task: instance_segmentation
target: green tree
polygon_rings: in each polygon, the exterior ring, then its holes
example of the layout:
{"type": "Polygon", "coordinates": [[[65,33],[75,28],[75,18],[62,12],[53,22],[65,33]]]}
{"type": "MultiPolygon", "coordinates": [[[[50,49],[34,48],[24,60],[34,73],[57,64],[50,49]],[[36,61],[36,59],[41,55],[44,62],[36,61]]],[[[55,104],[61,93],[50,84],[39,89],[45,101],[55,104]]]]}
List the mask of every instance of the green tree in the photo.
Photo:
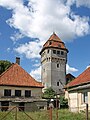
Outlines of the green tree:
{"type": "Polygon", "coordinates": [[[51,87],[46,89],[45,90],[43,94],[43,98],[54,98],[55,96],[55,92],[51,87]]]}
{"type": "Polygon", "coordinates": [[[11,62],[6,60],[0,60],[0,74],[1,74],[7,69],[11,66],[11,62]]]}
{"type": "Polygon", "coordinates": [[[68,99],[65,99],[65,96],[60,96],[60,107],[63,108],[68,108],[68,99]]]}

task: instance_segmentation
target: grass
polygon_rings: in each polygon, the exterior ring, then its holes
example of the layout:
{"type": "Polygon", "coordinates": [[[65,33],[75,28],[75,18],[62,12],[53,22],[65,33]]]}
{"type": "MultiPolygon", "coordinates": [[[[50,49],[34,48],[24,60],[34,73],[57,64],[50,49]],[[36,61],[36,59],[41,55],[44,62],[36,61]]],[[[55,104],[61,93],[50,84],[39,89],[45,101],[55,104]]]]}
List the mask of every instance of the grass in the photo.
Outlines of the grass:
{"type": "MultiPolygon", "coordinates": [[[[58,111],[58,120],[85,120],[86,118],[85,117],[85,113],[76,113],[68,112],[70,111],[66,109],[62,110],[63,109],[59,110],[58,111]]],[[[15,111],[14,111],[9,114],[8,115],[8,116],[3,119],[1,118],[7,114],[7,112],[0,112],[0,120],[2,119],[3,120],[31,120],[27,115],[26,117],[25,113],[21,112],[18,112],[17,115],[17,119],[15,119],[15,111]]],[[[34,119],[32,120],[50,120],[50,115],[49,117],[50,113],[49,111],[41,111],[39,112],[26,112],[26,115],[27,114],[32,118],[34,119]]],[[[53,120],[56,120],[56,110],[54,110],[53,113],[53,118],[52,116],[53,120]]]]}

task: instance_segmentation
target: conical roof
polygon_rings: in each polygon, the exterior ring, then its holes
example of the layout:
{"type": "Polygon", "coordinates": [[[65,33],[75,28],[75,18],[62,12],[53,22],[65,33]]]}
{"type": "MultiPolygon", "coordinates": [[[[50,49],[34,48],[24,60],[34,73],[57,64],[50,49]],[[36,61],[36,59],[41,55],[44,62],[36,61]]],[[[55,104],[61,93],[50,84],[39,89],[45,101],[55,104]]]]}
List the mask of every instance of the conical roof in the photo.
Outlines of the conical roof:
{"type": "Polygon", "coordinates": [[[43,51],[44,50],[48,48],[54,48],[66,50],[68,52],[67,48],[65,46],[64,42],[54,33],[53,33],[43,46],[43,47],[40,53],[40,55],[43,51]]]}
{"type": "Polygon", "coordinates": [[[49,40],[53,41],[52,40],[60,42],[62,42],[60,38],[53,32],[53,33],[48,40],[51,41],[49,40]]]}

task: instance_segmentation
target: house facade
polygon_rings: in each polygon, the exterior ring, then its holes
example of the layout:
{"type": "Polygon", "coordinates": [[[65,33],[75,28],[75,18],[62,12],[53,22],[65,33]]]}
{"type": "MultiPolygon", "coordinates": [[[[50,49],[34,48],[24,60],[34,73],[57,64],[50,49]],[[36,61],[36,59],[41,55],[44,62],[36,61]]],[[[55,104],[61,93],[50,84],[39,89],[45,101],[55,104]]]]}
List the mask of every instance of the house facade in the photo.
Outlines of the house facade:
{"type": "Polygon", "coordinates": [[[69,99],[68,100],[68,103],[70,111],[74,112],[78,112],[83,111],[86,109],[86,104],[88,104],[89,108],[88,108],[90,111],[90,67],[87,68],[87,69],[76,78],[69,83],[64,87],[65,89],[65,98],[69,99]]]}
{"type": "Polygon", "coordinates": [[[57,91],[57,94],[59,94],[63,92],[63,87],[66,83],[66,71],[67,55],[68,51],[66,47],[65,46],[64,42],[62,42],[62,40],[54,33],[53,33],[43,46],[43,48],[42,48],[40,53],[41,57],[41,76],[42,84],[44,85],[44,89],[51,87],[56,93],[57,91]]]}
{"type": "Polygon", "coordinates": [[[46,101],[42,99],[42,89],[43,87],[41,83],[36,81],[33,77],[24,70],[19,64],[15,63],[13,63],[7,70],[0,75],[0,110],[7,110],[11,108],[9,107],[18,106],[18,108],[24,108],[21,110],[27,110],[32,111],[37,110],[41,108],[45,108],[47,107],[47,103],[46,101]],[[8,107],[5,107],[6,106],[8,107]]]}

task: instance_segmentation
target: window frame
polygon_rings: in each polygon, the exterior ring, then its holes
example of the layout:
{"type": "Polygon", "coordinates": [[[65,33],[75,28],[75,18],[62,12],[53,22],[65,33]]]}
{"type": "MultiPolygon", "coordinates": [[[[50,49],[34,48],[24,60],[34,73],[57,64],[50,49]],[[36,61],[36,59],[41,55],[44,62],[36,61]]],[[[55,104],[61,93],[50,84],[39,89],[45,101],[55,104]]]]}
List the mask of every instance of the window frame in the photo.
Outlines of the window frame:
{"type": "Polygon", "coordinates": [[[82,103],[88,103],[88,92],[83,92],[82,95],[82,103]]]}
{"type": "Polygon", "coordinates": [[[64,55],[64,51],[61,51],[61,55],[64,55]]]}
{"type": "Polygon", "coordinates": [[[50,50],[48,48],[47,52],[48,54],[50,50]]]}
{"type": "Polygon", "coordinates": [[[31,97],[31,90],[25,90],[25,97],[31,97]],[[29,94],[28,95],[28,93],[29,93],[29,94]]]}
{"type": "Polygon", "coordinates": [[[4,96],[11,96],[11,89],[4,89],[4,96]]]}
{"type": "Polygon", "coordinates": [[[58,64],[57,62],[57,68],[61,67],[60,66],[59,62],[58,64]]]}
{"type": "Polygon", "coordinates": [[[15,90],[15,97],[21,97],[21,90],[15,90]],[[20,92],[18,95],[17,92],[20,92]]]}
{"type": "Polygon", "coordinates": [[[56,50],[53,50],[53,54],[56,54],[56,50]]]}
{"type": "Polygon", "coordinates": [[[59,84],[61,83],[57,82],[57,86],[61,85],[59,84]]]}
{"type": "Polygon", "coordinates": [[[57,51],[57,54],[60,55],[60,51],[57,51]]]}

